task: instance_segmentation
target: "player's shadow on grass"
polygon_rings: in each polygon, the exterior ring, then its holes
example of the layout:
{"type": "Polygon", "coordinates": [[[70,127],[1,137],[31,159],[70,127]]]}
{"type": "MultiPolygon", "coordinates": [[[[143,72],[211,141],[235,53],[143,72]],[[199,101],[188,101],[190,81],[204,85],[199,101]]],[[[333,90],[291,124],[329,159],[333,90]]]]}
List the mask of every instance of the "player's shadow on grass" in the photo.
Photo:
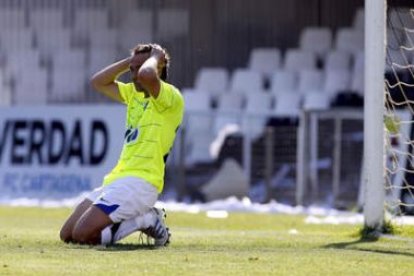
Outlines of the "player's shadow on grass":
{"type": "Polygon", "coordinates": [[[351,250],[367,252],[386,254],[395,255],[400,255],[410,257],[414,257],[414,253],[408,252],[404,252],[392,250],[388,250],[379,248],[361,248],[356,246],[366,244],[372,243],[373,244],[379,239],[375,238],[363,238],[350,242],[334,243],[323,246],[323,248],[328,249],[334,249],[351,250]]]}
{"type": "Polygon", "coordinates": [[[158,247],[151,245],[143,244],[123,243],[121,244],[116,244],[108,246],[103,247],[98,247],[97,250],[100,251],[127,251],[146,250],[153,250],[158,249],[158,247]]]}

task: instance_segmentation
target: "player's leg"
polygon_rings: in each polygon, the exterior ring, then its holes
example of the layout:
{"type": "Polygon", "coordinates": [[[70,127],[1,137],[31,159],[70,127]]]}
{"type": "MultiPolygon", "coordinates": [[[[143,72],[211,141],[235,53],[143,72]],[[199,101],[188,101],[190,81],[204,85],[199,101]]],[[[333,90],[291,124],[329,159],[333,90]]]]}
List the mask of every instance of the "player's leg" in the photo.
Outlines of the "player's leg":
{"type": "Polygon", "coordinates": [[[77,206],[73,212],[66,221],[62,227],[60,231],[60,239],[65,242],[72,242],[72,232],[74,227],[76,223],[79,219],[92,204],[92,202],[90,199],[86,198],[77,206]]]}
{"type": "Polygon", "coordinates": [[[100,195],[102,193],[103,187],[99,187],[88,194],[84,200],[76,207],[74,211],[69,217],[62,227],[61,231],[60,232],[60,239],[65,242],[73,242],[72,235],[73,229],[75,225],[80,218],[93,203],[100,195]]]}
{"type": "Polygon", "coordinates": [[[94,204],[92,204],[84,213],[79,219],[74,226],[72,233],[72,240],[77,243],[84,244],[89,244],[94,245],[101,244],[101,240],[102,238],[101,234],[102,230],[108,226],[113,224],[113,222],[108,214],[105,209],[94,204]]]}
{"type": "Polygon", "coordinates": [[[149,237],[153,238],[155,246],[165,246],[169,243],[170,235],[169,229],[166,227],[165,222],[166,215],[164,210],[158,209],[153,207],[146,213],[129,220],[123,221],[115,228],[111,229],[112,235],[112,243],[120,240],[137,231],[141,231],[149,237]]]}
{"type": "Polygon", "coordinates": [[[148,213],[154,205],[158,197],[158,193],[155,187],[139,178],[131,177],[119,179],[104,187],[96,198],[93,203],[80,218],[74,227],[72,234],[73,241],[78,243],[97,244],[110,244],[120,239],[114,239],[114,233],[119,232],[124,233],[123,237],[138,230],[143,227],[147,227],[152,224],[155,219],[154,214],[148,213]],[[133,220],[137,217],[143,217],[139,219],[133,220]]]}
{"type": "Polygon", "coordinates": [[[160,209],[154,208],[151,210],[155,217],[150,225],[147,225],[147,226],[140,229],[143,233],[152,238],[153,238],[155,247],[156,246],[166,246],[169,244],[171,235],[169,229],[165,224],[166,214],[164,209],[160,209]]]}
{"type": "MultiPolygon", "coordinates": [[[[116,242],[139,230],[141,230],[154,239],[156,245],[167,245],[169,238],[169,232],[164,223],[165,213],[163,210],[159,210],[153,207],[158,197],[158,193],[155,187],[141,179],[137,178],[126,178],[120,181],[123,183],[121,188],[127,190],[123,194],[124,203],[119,208],[111,217],[114,222],[121,222],[108,227],[103,231],[102,240],[103,244],[108,244],[116,242]]],[[[113,184],[115,188],[120,182],[113,184]]]]}

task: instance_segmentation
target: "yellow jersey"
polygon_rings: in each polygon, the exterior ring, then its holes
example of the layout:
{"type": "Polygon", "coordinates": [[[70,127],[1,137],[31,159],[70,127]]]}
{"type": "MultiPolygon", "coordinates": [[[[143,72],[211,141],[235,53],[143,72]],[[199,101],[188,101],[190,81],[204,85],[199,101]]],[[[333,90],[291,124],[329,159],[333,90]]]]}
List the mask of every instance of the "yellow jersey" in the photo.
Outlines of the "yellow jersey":
{"type": "Polygon", "coordinates": [[[133,83],[127,83],[117,82],[121,97],[127,106],[126,123],[126,129],[122,151],[118,162],[111,172],[104,177],[103,185],[107,185],[117,179],[129,176],[140,177],[156,187],[159,193],[163,191],[165,166],[166,159],[173,145],[177,130],[182,122],[184,111],[184,101],[182,96],[178,89],[172,85],[165,82],[161,81],[159,96],[156,99],[152,97],[145,98],[143,92],[137,92],[133,83]]]}

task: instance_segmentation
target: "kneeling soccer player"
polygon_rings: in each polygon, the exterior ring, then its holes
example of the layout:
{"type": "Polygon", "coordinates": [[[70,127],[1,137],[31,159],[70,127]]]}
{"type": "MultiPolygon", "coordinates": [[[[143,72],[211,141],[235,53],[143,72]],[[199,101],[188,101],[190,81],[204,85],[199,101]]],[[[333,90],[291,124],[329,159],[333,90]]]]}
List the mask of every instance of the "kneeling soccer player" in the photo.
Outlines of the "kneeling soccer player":
{"type": "Polygon", "coordinates": [[[176,132],[182,121],[184,108],[183,98],[178,89],[166,82],[170,58],[166,50],[155,44],[138,44],[131,52],[130,56],[108,66],[94,75],[91,80],[92,86],[98,91],[114,100],[124,103],[127,107],[127,120],[123,148],[118,163],[110,173],[105,176],[102,186],[92,192],[79,204],[60,230],[60,237],[62,241],[84,244],[111,244],[138,230],[153,238],[155,246],[164,246],[169,243],[170,235],[169,230],[165,224],[165,211],[153,207],[163,188],[164,182],[164,171],[166,159],[174,141],[176,132]],[[126,84],[116,80],[118,76],[128,71],[131,75],[131,82],[126,84]]]}

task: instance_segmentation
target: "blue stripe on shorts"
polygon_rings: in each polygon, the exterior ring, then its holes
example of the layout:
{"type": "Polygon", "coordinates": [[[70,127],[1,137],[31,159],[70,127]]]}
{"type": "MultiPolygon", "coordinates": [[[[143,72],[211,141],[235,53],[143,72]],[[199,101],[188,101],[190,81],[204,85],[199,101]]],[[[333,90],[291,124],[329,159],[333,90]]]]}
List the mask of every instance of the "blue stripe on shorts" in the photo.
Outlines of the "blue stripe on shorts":
{"type": "Polygon", "coordinates": [[[93,204],[97,207],[102,210],[105,214],[109,215],[116,210],[119,206],[118,204],[111,205],[107,205],[100,203],[96,203],[98,204],[93,204]]]}

